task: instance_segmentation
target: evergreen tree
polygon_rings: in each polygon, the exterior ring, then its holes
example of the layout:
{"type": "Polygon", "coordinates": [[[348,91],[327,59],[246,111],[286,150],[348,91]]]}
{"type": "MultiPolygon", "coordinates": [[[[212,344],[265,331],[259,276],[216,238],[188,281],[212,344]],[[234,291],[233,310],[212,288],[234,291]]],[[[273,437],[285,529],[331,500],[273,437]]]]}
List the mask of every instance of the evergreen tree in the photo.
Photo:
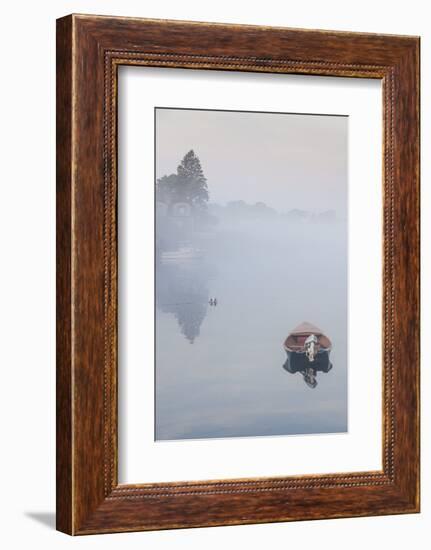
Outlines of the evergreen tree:
{"type": "Polygon", "coordinates": [[[178,166],[176,174],[165,175],[157,180],[156,192],[158,201],[162,202],[168,205],[169,207],[178,202],[184,202],[190,204],[196,213],[202,212],[206,207],[209,197],[207,182],[202,169],[199,159],[192,149],[183,157],[180,165],[178,166]]]}
{"type": "Polygon", "coordinates": [[[197,209],[205,209],[209,198],[207,182],[203,172],[199,158],[195,154],[193,150],[190,150],[184,157],[177,169],[178,181],[178,190],[181,200],[190,204],[197,209]]]}

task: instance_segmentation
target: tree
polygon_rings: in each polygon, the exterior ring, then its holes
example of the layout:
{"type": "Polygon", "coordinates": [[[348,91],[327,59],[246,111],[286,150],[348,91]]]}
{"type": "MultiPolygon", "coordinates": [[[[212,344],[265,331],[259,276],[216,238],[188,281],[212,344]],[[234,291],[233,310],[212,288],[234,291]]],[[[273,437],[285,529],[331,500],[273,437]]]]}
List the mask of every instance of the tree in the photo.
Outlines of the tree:
{"type": "Polygon", "coordinates": [[[183,158],[180,165],[178,166],[176,174],[165,175],[157,180],[156,192],[157,200],[167,205],[170,209],[175,203],[182,202],[190,204],[195,214],[200,215],[205,211],[209,197],[207,182],[202,169],[199,159],[191,149],[183,158]]]}
{"type": "Polygon", "coordinates": [[[178,190],[180,201],[189,203],[198,210],[206,209],[206,207],[209,197],[207,182],[203,172],[199,158],[195,154],[191,149],[184,157],[177,169],[178,183],[178,190]]]}
{"type": "Polygon", "coordinates": [[[169,206],[173,203],[178,201],[176,197],[177,192],[176,192],[178,176],[176,174],[172,174],[168,176],[166,175],[161,178],[157,180],[157,184],[156,189],[157,200],[169,206]]]}

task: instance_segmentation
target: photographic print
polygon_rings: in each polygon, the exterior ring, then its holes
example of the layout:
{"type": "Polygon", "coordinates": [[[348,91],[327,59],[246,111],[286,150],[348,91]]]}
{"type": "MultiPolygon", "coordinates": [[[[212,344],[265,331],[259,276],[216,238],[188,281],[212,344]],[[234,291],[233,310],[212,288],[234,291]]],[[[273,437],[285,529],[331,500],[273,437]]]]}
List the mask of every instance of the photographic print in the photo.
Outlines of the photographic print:
{"type": "Polygon", "coordinates": [[[155,440],[301,435],[346,432],[348,358],[347,324],[348,302],[348,207],[347,154],[348,116],[338,115],[210,110],[156,107],[155,114],[155,440]]]}

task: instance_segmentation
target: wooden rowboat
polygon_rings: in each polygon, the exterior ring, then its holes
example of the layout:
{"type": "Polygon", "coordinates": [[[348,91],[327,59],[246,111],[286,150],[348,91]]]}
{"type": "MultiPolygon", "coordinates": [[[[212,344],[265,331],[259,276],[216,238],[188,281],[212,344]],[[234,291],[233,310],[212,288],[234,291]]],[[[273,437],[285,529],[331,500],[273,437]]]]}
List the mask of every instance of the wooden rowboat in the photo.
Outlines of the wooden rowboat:
{"type": "Polygon", "coordinates": [[[312,387],[316,387],[315,375],[317,371],[328,372],[332,367],[329,357],[332,346],[330,339],[317,327],[307,322],[303,322],[290,332],[284,343],[284,348],[287,355],[287,359],[284,368],[291,373],[301,372],[304,376],[307,375],[306,382],[312,387]]]}

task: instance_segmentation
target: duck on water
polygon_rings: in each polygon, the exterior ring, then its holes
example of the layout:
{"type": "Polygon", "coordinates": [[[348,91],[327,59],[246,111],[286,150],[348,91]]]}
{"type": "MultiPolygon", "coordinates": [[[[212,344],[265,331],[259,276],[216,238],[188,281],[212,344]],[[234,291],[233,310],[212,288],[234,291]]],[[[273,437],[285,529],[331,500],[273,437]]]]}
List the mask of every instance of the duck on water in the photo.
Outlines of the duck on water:
{"type": "Polygon", "coordinates": [[[304,380],[309,387],[314,388],[317,386],[316,375],[318,371],[328,373],[332,367],[329,357],[332,346],[330,339],[317,327],[307,322],[303,322],[290,332],[284,343],[284,348],[288,357],[283,367],[292,374],[299,372],[303,375],[304,380]]]}

